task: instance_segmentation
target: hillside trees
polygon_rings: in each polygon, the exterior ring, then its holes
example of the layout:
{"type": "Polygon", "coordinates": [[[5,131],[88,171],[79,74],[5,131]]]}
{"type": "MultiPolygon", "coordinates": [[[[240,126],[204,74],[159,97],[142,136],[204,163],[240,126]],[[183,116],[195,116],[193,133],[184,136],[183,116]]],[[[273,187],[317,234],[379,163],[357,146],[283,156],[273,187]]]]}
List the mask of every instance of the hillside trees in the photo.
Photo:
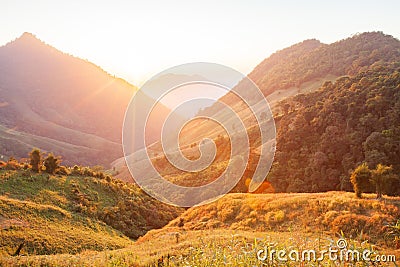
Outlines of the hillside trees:
{"type": "Polygon", "coordinates": [[[248,75],[259,87],[266,95],[277,90],[287,89],[293,86],[298,86],[307,81],[330,74],[337,76],[348,75],[356,75],[359,71],[364,71],[370,66],[378,62],[395,62],[400,60],[400,42],[396,39],[389,35],[386,35],[381,32],[365,32],[334,43],[329,45],[323,44],[316,40],[307,40],[279,51],[273,54],[262,62],[248,75]]]}
{"type": "Polygon", "coordinates": [[[43,163],[44,168],[45,166],[45,171],[50,174],[55,174],[56,171],[59,167],[60,159],[59,157],[55,157],[52,153],[49,153],[47,157],[45,159],[43,163]]]}
{"type": "Polygon", "coordinates": [[[390,191],[390,184],[391,180],[399,180],[398,176],[391,171],[393,170],[392,166],[386,166],[378,163],[375,169],[370,170],[367,164],[363,163],[356,168],[352,173],[350,179],[354,187],[354,190],[358,198],[361,198],[363,192],[373,192],[372,186],[375,186],[375,191],[377,195],[377,199],[381,199],[383,194],[390,191]]]}
{"type": "Polygon", "coordinates": [[[397,176],[393,175],[391,166],[387,166],[380,164],[378,164],[376,168],[376,169],[371,172],[371,182],[375,185],[377,196],[378,199],[382,198],[382,195],[385,189],[385,185],[387,184],[390,179],[398,179],[397,176]]]}
{"type": "Polygon", "coordinates": [[[29,155],[31,168],[33,172],[39,172],[42,161],[42,158],[40,150],[36,148],[34,148],[30,153],[29,155]]]}
{"type": "Polygon", "coordinates": [[[49,153],[45,159],[42,159],[42,154],[40,150],[36,148],[34,148],[29,154],[29,161],[31,168],[32,171],[37,173],[44,169],[47,173],[51,174],[55,174],[56,172],[60,167],[61,158],[55,156],[51,153],[49,153]]]}
{"type": "Polygon", "coordinates": [[[351,175],[350,179],[352,184],[353,184],[355,193],[358,198],[362,198],[362,193],[369,189],[368,188],[370,183],[371,176],[371,172],[366,163],[363,163],[363,164],[359,166],[355,169],[351,175]]]}
{"type": "MultiPolygon", "coordinates": [[[[296,103],[291,111],[281,117],[277,130],[277,151],[275,155],[275,161],[269,179],[276,191],[281,192],[308,192],[338,190],[353,190],[350,181],[351,172],[357,168],[362,162],[366,162],[370,168],[375,169],[378,164],[392,166],[394,174],[400,172],[400,63],[391,63],[389,64],[375,64],[353,77],[341,77],[334,83],[326,83],[317,91],[309,94],[293,97],[290,101],[296,103]]],[[[400,181],[395,179],[390,179],[386,182],[386,193],[390,195],[400,195],[400,181]]]]}

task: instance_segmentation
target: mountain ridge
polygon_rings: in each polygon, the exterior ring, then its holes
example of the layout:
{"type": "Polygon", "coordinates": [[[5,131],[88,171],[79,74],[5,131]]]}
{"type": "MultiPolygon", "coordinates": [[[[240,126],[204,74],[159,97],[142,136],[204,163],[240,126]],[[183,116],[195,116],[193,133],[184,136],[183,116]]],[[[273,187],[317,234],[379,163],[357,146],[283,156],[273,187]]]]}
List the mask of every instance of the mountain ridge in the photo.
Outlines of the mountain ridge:
{"type": "MultiPolygon", "coordinates": [[[[303,110],[300,116],[306,116],[306,121],[311,116],[307,111],[312,100],[310,95],[323,89],[329,90],[329,85],[337,83],[336,88],[346,90],[350,85],[342,86],[347,74],[351,77],[365,73],[367,80],[379,79],[373,73],[388,64],[388,73],[397,72],[390,65],[400,61],[400,43],[397,39],[379,32],[361,34],[327,45],[322,44],[318,41],[312,40],[281,50],[272,58],[279,58],[278,53],[289,52],[294,54],[294,62],[286,72],[279,72],[275,78],[278,82],[284,75],[286,80],[292,80],[291,83],[281,83],[273,90],[259,78],[259,87],[266,94],[273,91],[275,92],[266,96],[271,103],[271,96],[274,104],[272,108],[274,114],[278,136],[277,141],[278,145],[277,158],[281,160],[281,167],[278,173],[274,173],[278,167],[272,167],[271,181],[273,186],[280,192],[308,192],[338,190],[341,182],[346,183],[341,189],[352,190],[346,173],[359,162],[359,156],[350,164],[346,164],[343,171],[339,165],[334,165],[338,168],[335,172],[329,169],[329,178],[325,182],[323,173],[318,182],[314,176],[312,184],[307,176],[302,167],[297,168],[302,170],[302,175],[295,175],[297,182],[288,187],[290,183],[289,174],[283,171],[287,167],[284,163],[288,151],[282,154],[280,148],[289,147],[286,143],[292,141],[284,137],[288,130],[294,127],[291,123],[300,102],[303,110]],[[299,46],[302,50],[297,53],[290,51],[299,46]],[[301,61],[307,62],[306,67],[302,68],[301,61]],[[303,49],[309,49],[307,53],[303,54],[303,49]],[[295,85],[296,80],[301,85],[295,85]],[[285,110],[288,104],[290,109],[285,110]],[[301,54],[301,59],[296,57],[301,54]],[[334,73],[330,76],[326,74],[334,73]],[[292,75],[285,76],[288,73],[292,75]]],[[[218,130],[212,122],[204,121],[183,129],[180,140],[182,147],[186,146],[185,153],[195,156],[191,143],[195,146],[203,133],[208,133],[214,141],[218,140],[218,135],[223,135],[227,133],[218,130]]],[[[228,93],[219,100],[227,103],[245,119],[251,117],[250,113],[244,114],[242,105],[228,93]]],[[[156,151],[157,157],[153,158],[157,162],[163,162],[163,168],[165,175],[176,175],[176,180],[183,179],[190,181],[186,176],[178,173],[168,173],[167,163],[163,159],[162,152],[156,151]]],[[[263,145],[254,130],[249,136],[253,138],[250,144],[254,151],[260,150],[263,145]]],[[[224,119],[223,113],[211,106],[199,115],[213,116],[224,119]]],[[[299,145],[300,139],[296,136],[296,132],[300,135],[301,130],[306,128],[299,127],[290,137],[299,145]]],[[[286,61],[281,61],[275,71],[287,66],[286,61]]],[[[319,102],[330,101],[328,92],[321,95],[326,95],[329,99],[319,99],[319,102]]],[[[295,161],[297,165],[307,160],[303,158],[295,161]]],[[[256,74],[260,77],[266,77],[272,73],[267,71],[266,75],[256,74]]],[[[361,78],[353,79],[356,86],[361,78]]],[[[245,93],[245,87],[236,89],[245,93]]],[[[328,122],[324,122],[325,127],[330,126],[328,122]]],[[[261,72],[260,68],[251,73],[261,72]]],[[[248,170],[247,175],[250,175],[252,170],[248,170]]],[[[217,169],[212,165],[210,169],[217,169]]],[[[343,113],[342,117],[349,116],[343,113]]],[[[362,145],[357,141],[358,147],[362,145]]],[[[249,125],[248,129],[255,125],[249,125]]],[[[253,159],[257,159],[256,154],[253,159]]],[[[301,136],[305,135],[303,131],[301,136]]],[[[152,147],[157,150],[156,146],[152,147]]]]}
{"type": "MultiPolygon", "coordinates": [[[[101,164],[107,166],[114,160],[123,156],[121,142],[122,126],[126,108],[137,88],[126,81],[111,75],[95,64],[83,59],[67,54],[44,42],[31,33],[26,33],[0,48],[0,127],[0,154],[7,157],[12,156],[23,157],[34,147],[38,147],[44,151],[50,151],[62,156],[64,163],[71,165],[75,164],[92,165],[101,164]],[[84,150],[76,149],[83,146],[84,150]]],[[[150,142],[158,136],[160,121],[154,121],[149,130],[150,142]]],[[[166,113],[166,108],[161,105],[162,113],[166,113]]]]}

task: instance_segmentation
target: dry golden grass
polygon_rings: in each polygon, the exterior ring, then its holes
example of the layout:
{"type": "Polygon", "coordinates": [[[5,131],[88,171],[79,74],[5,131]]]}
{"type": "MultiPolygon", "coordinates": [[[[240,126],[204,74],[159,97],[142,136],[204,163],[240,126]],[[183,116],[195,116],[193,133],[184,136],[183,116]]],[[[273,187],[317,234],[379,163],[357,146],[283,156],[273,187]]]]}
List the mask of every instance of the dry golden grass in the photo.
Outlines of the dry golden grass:
{"type": "MultiPolygon", "coordinates": [[[[367,247],[382,254],[395,255],[398,260],[400,256],[400,250],[396,248],[391,236],[385,235],[389,225],[399,218],[400,197],[387,197],[382,201],[375,200],[373,195],[366,195],[364,199],[356,199],[353,193],[329,192],[310,194],[230,194],[215,202],[207,205],[189,209],[162,229],[152,230],[137,240],[134,244],[122,249],[101,252],[87,251],[76,255],[62,254],[49,256],[7,257],[0,258],[0,265],[9,266],[157,266],[157,261],[163,257],[165,266],[259,266],[254,250],[265,244],[272,242],[283,248],[290,247],[301,249],[305,247],[318,248],[343,236],[354,246],[360,250],[367,247]],[[183,219],[183,225],[179,226],[181,219],[183,219]],[[166,264],[169,254],[170,260],[166,264]]],[[[324,262],[322,266],[347,266],[324,262]]],[[[298,263],[291,263],[285,266],[298,266],[298,263]]],[[[380,266],[394,266],[392,265],[376,265],[380,266]]],[[[364,262],[362,266],[369,266],[364,262]]]]}
{"type": "Polygon", "coordinates": [[[254,231],[289,231],[316,232],[325,232],[331,235],[343,232],[348,237],[355,238],[361,235],[366,239],[385,245],[391,245],[383,238],[387,230],[387,226],[395,223],[400,217],[400,197],[386,197],[382,200],[376,200],[374,194],[368,194],[362,199],[355,198],[354,193],[338,192],[326,192],[328,193],[258,194],[229,194],[215,202],[202,206],[189,209],[178,218],[170,222],[166,228],[177,226],[182,219],[184,223],[183,230],[199,230],[220,228],[224,229],[254,231]]]}
{"type": "MultiPolygon", "coordinates": [[[[0,258],[0,265],[9,266],[134,266],[157,266],[157,262],[162,258],[165,266],[262,266],[256,255],[257,249],[264,248],[265,244],[276,243],[278,248],[317,249],[326,246],[339,238],[319,233],[289,232],[272,232],[238,231],[218,229],[185,231],[177,227],[172,227],[162,230],[152,230],[143,238],[137,241],[134,245],[118,250],[98,252],[86,251],[76,255],[64,254],[46,256],[14,257],[8,257],[0,258]],[[178,243],[176,237],[178,235],[178,243]]],[[[395,255],[396,259],[400,259],[400,251],[391,249],[383,248],[358,240],[347,240],[358,249],[370,248],[380,254],[395,255]]],[[[321,266],[350,266],[348,265],[333,265],[335,263],[323,262],[321,266]]],[[[298,263],[289,263],[284,266],[299,266],[298,263]]],[[[380,265],[375,266],[394,266],[392,265],[380,265]]]]}

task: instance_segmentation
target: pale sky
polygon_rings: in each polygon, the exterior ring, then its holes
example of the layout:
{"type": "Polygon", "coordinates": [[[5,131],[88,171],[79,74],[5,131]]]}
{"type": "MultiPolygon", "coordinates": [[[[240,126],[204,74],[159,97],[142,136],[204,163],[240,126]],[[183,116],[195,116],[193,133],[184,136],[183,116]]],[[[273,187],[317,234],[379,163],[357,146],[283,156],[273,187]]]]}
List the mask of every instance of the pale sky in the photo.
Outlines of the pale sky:
{"type": "Polygon", "coordinates": [[[100,66],[108,72],[139,86],[149,78],[165,69],[177,65],[197,61],[213,62],[226,65],[246,74],[271,53],[306,39],[315,38],[325,43],[329,43],[348,37],[357,32],[372,31],[382,31],[395,37],[400,38],[400,1],[389,0],[373,1],[364,0],[356,1],[291,1],[287,0],[277,1],[256,0],[240,1],[208,1],[160,1],[153,0],[147,1],[76,1],[38,0],[34,1],[0,0],[0,46],[18,37],[24,32],[31,32],[40,39],[65,52],[86,59],[100,66]]]}

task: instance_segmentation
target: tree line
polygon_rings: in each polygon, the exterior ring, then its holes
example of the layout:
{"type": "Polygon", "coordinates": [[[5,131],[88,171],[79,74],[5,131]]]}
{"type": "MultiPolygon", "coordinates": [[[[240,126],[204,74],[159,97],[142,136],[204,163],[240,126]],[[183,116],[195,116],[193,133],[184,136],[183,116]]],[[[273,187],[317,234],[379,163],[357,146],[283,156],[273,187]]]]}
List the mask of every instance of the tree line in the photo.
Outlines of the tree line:
{"type": "Polygon", "coordinates": [[[336,190],[353,191],[352,181],[361,181],[357,178],[351,179],[353,172],[360,167],[366,175],[362,182],[356,184],[365,184],[355,189],[365,192],[378,191],[379,194],[400,195],[400,181],[396,179],[386,179],[387,175],[378,175],[378,173],[400,173],[400,63],[387,64],[375,64],[351,78],[346,76],[338,79],[335,83],[327,82],[317,91],[306,95],[300,94],[280,103],[280,110],[276,117],[277,125],[277,149],[273,166],[267,178],[278,192],[316,192],[336,190]]]}

